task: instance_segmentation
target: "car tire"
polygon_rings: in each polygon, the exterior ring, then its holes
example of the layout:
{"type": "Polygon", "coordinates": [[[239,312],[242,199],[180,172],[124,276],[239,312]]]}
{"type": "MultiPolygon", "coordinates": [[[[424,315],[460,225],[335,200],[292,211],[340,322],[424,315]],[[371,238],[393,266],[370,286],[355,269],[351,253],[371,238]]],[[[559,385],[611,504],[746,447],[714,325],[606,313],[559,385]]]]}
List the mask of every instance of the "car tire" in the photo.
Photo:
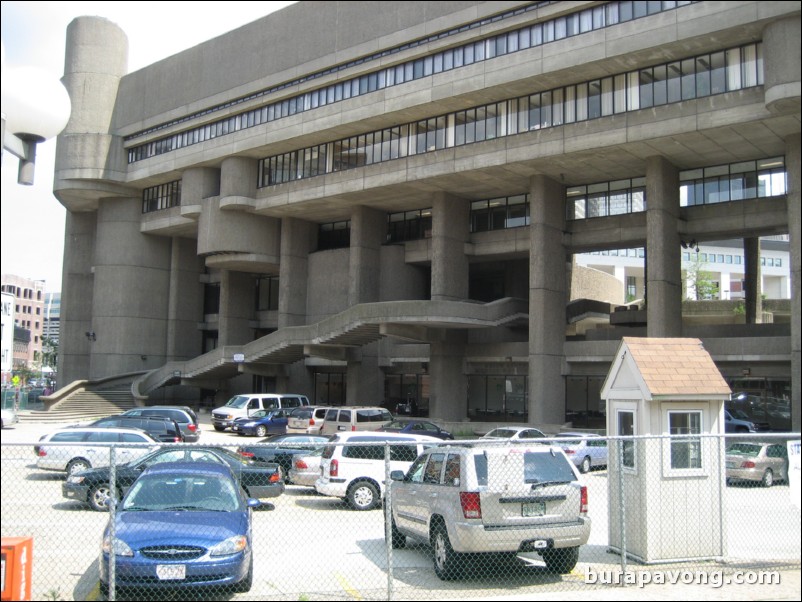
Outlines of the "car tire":
{"type": "Polygon", "coordinates": [[[585,456],[582,461],[579,467],[580,472],[584,474],[589,472],[591,469],[591,459],[589,456],[585,456]]]}
{"type": "Polygon", "coordinates": [[[82,470],[85,470],[91,468],[91,464],[89,461],[82,458],[77,458],[70,461],[66,469],[67,475],[70,476],[82,470]]]}
{"type": "Polygon", "coordinates": [[[221,432],[225,430],[225,427],[220,426],[216,425],[214,425],[215,432],[216,431],[221,432]]]}
{"type": "Polygon", "coordinates": [[[406,536],[399,531],[394,520],[391,516],[391,547],[394,549],[401,549],[405,548],[406,544],[406,536]]]}
{"type": "Polygon", "coordinates": [[[456,579],[461,574],[463,561],[462,555],[454,551],[451,545],[445,525],[441,524],[437,524],[433,529],[431,542],[433,554],[434,568],[436,575],[442,580],[447,581],[456,579]]]}
{"type": "Polygon", "coordinates": [[[579,556],[579,546],[575,547],[551,549],[543,551],[542,556],[549,571],[558,574],[566,574],[571,572],[577,564],[579,556]]]}
{"type": "Polygon", "coordinates": [[[265,437],[267,434],[267,428],[263,425],[258,425],[256,429],[256,436],[261,437],[265,437]]]}
{"type": "Polygon", "coordinates": [[[356,510],[370,510],[377,506],[379,499],[379,493],[377,487],[369,481],[358,481],[349,488],[347,495],[347,499],[352,508],[356,510]]]}
{"type": "Polygon", "coordinates": [[[248,592],[252,588],[253,582],[253,558],[251,555],[248,572],[243,580],[237,583],[234,590],[238,593],[243,593],[248,592]]]}
{"type": "MultiPolygon", "coordinates": [[[[108,511],[109,509],[106,502],[111,495],[111,490],[108,484],[98,484],[91,488],[88,494],[87,500],[90,506],[94,511],[103,512],[108,511]]],[[[118,490],[117,499],[119,500],[121,496],[118,490]]]]}
{"type": "Polygon", "coordinates": [[[764,487],[772,487],[774,483],[774,477],[772,469],[766,469],[761,480],[761,485],[764,487]]]}

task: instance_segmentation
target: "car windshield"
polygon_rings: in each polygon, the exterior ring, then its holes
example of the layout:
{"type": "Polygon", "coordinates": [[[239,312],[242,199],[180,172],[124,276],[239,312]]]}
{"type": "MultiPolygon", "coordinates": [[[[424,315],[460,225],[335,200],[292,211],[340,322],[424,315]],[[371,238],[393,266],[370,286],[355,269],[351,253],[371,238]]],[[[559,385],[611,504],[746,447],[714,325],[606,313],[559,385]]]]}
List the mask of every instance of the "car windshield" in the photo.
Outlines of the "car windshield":
{"type": "Polygon", "coordinates": [[[235,396],[226,403],[224,407],[238,408],[242,408],[246,406],[249,400],[249,398],[245,396],[235,396]]]}
{"type": "Polygon", "coordinates": [[[215,476],[198,476],[159,474],[146,476],[137,480],[122,504],[124,511],[211,511],[227,512],[239,510],[240,504],[232,481],[215,476]]]}
{"type": "Polygon", "coordinates": [[[754,457],[759,455],[762,446],[748,443],[736,443],[727,448],[727,453],[735,455],[750,456],[754,457]]]}
{"type": "Polygon", "coordinates": [[[404,429],[408,423],[408,422],[403,421],[395,420],[390,423],[383,428],[387,429],[404,429]]]}
{"type": "Polygon", "coordinates": [[[498,428],[491,431],[484,436],[490,438],[511,438],[515,436],[518,432],[518,431],[510,429],[498,428]]]}

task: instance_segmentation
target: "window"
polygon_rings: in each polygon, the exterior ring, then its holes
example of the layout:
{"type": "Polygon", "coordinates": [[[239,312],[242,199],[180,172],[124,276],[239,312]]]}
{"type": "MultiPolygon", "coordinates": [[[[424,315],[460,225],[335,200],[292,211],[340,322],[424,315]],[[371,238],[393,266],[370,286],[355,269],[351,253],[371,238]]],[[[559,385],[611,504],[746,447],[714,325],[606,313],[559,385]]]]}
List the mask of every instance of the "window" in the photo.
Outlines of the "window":
{"type": "MultiPolygon", "coordinates": [[[[625,410],[620,410],[617,412],[618,436],[631,437],[635,436],[634,419],[635,411],[625,410]]],[[[622,456],[621,461],[623,467],[633,469],[635,468],[635,443],[634,439],[627,440],[621,440],[621,452],[622,456]]]]}
{"type": "Polygon", "coordinates": [[[700,411],[668,411],[668,418],[669,432],[671,436],[670,447],[670,466],[671,470],[694,469],[702,469],[701,438],[702,417],[700,411]]]}

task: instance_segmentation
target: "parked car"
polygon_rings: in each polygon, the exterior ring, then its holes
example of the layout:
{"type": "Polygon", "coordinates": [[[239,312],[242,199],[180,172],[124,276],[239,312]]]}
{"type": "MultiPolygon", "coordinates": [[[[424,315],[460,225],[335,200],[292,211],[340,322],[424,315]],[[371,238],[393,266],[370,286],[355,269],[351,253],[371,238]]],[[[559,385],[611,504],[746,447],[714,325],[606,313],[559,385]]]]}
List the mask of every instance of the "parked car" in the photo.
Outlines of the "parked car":
{"type": "Polygon", "coordinates": [[[238,592],[249,592],[253,579],[252,510],[261,504],[258,500],[244,497],[242,491],[228,466],[201,462],[159,463],[144,471],[131,488],[109,521],[114,520],[114,539],[111,534],[111,521],[103,532],[100,560],[100,586],[104,594],[109,593],[109,555],[115,554],[115,583],[118,588],[169,589],[204,586],[209,587],[229,587],[238,592]]]}
{"type": "Polygon", "coordinates": [[[789,463],[786,443],[778,441],[772,442],[755,442],[739,441],[728,446],[726,450],[725,467],[725,474],[728,482],[741,481],[752,481],[761,483],[764,487],[771,487],[776,481],[788,481],[788,469],[789,463]]]}
{"type": "Polygon", "coordinates": [[[538,429],[526,426],[506,426],[493,429],[481,437],[487,439],[507,439],[512,441],[537,439],[546,438],[546,435],[538,429]]]}
{"type": "Polygon", "coordinates": [[[294,433],[319,434],[322,428],[326,413],[329,408],[328,406],[311,406],[292,409],[288,418],[287,433],[294,433]]]}
{"type": "Polygon", "coordinates": [[[324,422],[321,431],[322,435],[329,435],[341,432],[360,431],[376,431],[388,425],[393,418],[389,411],[380,407],[345,406],[336,408],[329,408],[326,413],[324,422]]]}
{"type": "Polygon", "coordinates": [[[443,440],[453,440],[454,438],[452,434],[444,429],[429,421],[410,419],[395,419],[388,425],[378,430],[381,432],[389,432],[424,435],[434,437],[443,440]]]}
{"type": "Polygon", "coordinates": [[[183,434],[180,427],[176,421],[171,418],[164,416],[127,416],[120,414],[98,419],[85,426],[101,428],[135,428],[140,429],[146,432],[158,441],[172,443],[184,442],[183,434]]]}
{"type": "MultiPolygon", "coordinates": [[[[167,462],[210,462],[228,466],[248,497],[259,498],[271,498],[279,496],[284,492],[284,486],[279,466],[274,463],[253,462],[228,449],[217,447],[171,447],[159,449],[128,463],[116,466],[116,476],[117,498],[121,499],[143,471],[152,466],[167,462]]],[[[84,470],[71,474],[62,485],[62,496],[68,499],[88,503],[94,511],[104,511],[108,510],[107,501],[111,494],[110,481],[110,471],[108,467],[99,467],[84,470]]]]}
{"type": "Polygon", "coordinates": [[[183,435],[185,442],[194,443],[198,441],[201,434],[201,430],[196,413],[189,406],[149,406],[141,408],[134,408],[123,413],[124,416],[166,416],[173,419],[179,426],[183,435]]]}
{"type": "Polygon", "coordinates": [[[435,572],[441,579],[448,580],[461,576],[466,554],[539,552],[551,572],[568,574],[578,561],[579,547],[588,542],[591,526],[588,510],[587,488],[580,483],[578,471],[559,447],[545,445],[500,447],[488,443],[468,446],[450,446],[426,450],[405,473],[393,470],[390,495],[391,545],[395,548],[405,547],[407,537],[430,544],[433,550],[435,572]]]}
{"type": "Polygon", "coordinates": [[[247,459],[263,462],[269,462],[278,464],[281,470],[282,478],[286,481],[291,470],[294,456],[303,455],[320,448],[332,438],[329,436],[297,434],[287,433],[270,437],[251,445],[242,446],[238,448],[238,453],[247,459]]]}
{"type": "Polygon", "coordinates": [[[311,452],[307,452],[303,455],[299,454],[294,456],[292,466],[289,472],[289,480],[292,484],[307,487],[315,488],[315,483],[320,475],[320,465],[324,448],[322,447],[311,452]]]}
{"type": "Polygon", "coordinates": [[[391,470],[406,470],[417,457],[426,447],[441,443],[442,440],[421,435],[408,435],[388,433],[347,432],[338,434],[325,446],[321,462],[320,476],[315,483],[315,488],[320,494],[345,499],[355,510],[369,510],[378,506],[384,493],[385,479],[385,449],[387,441],[396,444],[390,446],[389,458],[391,470]]]}
{"type": "Polygon", "coordinates": [[[235,419],[231,426],[231,431],[239,435],[243,435],[264,437],[269,435],[286,433],[289,413],[289,410],[280,409],[276,410],[260,410],[255,412],[248,417],[235,419]]]}
{"type": "Polygon", "coordinates": [[[756,425],[749,419],[745,413],[739,410],[732,410],[724,409],[725,427],[725,432],[730,433],[745,433],[749,432],[753,433],[758,431],[756,425]]]}
{"type": "Polygon", "coordinates": [[[607,439],[595,434],[576,432],[564,432],[558,434],[559,439],[554,441],[554,444],[559,446],[581,473],[587,473],[593,468],[607,467],[608,455],[607,439]]]}
{"type": "Polygon", "coordinates": [[[115,454],[117,463],[124,464],[148,453],[157,447],[158,442],[145,432],[139,429],[86,427],[61,429],[51,434],[44,441],[40,441],[37,463],[37,468],[49,470],[65,471],[70,475],[89,468],[110,465],[110,447],[115,443],[115,454]],[[125,446],[120,444],[139,444],[134,446],[125,446]],[[68,442],[71,445],[56,445],[68,442]]]}
{"type": "Polygon", "coordinates": [[[311,405],[306,396],[296,394],[256,393],[251,393],[233,396],[224,406],[212,410],[212,422],[215,430],[222,431],[230,427],[237,418],[246,418],[260,410],[295,408],[311,405]]]}
{"type": "Polygon", "coordinates": [[[18,415],[16,411],[12,406],[8,408],[2,408],[1,414],[2,418],[0,424],[0,428],[4,428],[11,425],[18,423],[19,421],[18,415]]]}

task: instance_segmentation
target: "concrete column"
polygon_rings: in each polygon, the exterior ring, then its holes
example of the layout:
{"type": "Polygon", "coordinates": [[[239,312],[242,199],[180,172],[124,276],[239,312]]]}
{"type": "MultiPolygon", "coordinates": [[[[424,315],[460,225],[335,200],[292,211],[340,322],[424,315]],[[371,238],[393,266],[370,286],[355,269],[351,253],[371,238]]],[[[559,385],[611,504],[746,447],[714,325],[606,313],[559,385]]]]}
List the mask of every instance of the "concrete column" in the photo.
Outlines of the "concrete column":
{"type": "Polygon", "coordinates": [[[66,216],[64,252],[62,280],[61,310],[58,359],[58,385],[64,386],[75,380],[87,379],[89,375],[90,351],[94,343],[87,338],[86,333],[93,331],[92,314],[94,287],[94,279],[93,270],[97,212],[78,213],[67,211],[66,216]]]}
{"type": "Polygon", "coordinates": [[[802,238],[802,179],[800,173],[802,158],[800,139],[800,134],[796,133],[786,139],[786,163],[788,191],[787,195],[790,248],[791,298],[791,364],[792,386],[792,431],[798,433],[802,427],[802,419],[800,415],[802,404],[802,361],[800,353],[802,349],[801,337],[802,329],[802,287],[802,253],[800,249],[802,238]]]}
{"type": "Polygon", "coordinates": [[[379,298],[380,275],[379,271],[381,262],[380,251],[386,232],[386,216],[384,212],[361,206],[355,209],[351,218],[350,245],[349,291],[349,305],[355,305],[361,303],[377,302],[379,298]]]}
{"type": "Polygon", "coordinates": [[[182,174],[181,205],[200,205],[203,199],[220,195],[220,184],[221,170],[216,168],[189,168],[182,174]]]}
{"type": "Polygon", "coordinates": [[[383,376],[378,364],[378,356],[379,342],[374,342],[349,351],[347,358],[347,376],[346,405],[377,405],[384,397],[384,387],[383,376]]]}
{"type": "Polygon", "coordinates": [[[97,338],[92,345],[89,377],[93,379],[158,367],[166,361],[167,313],[170,286],[171,242],[168,238],[145,235],[140,232],[141,218],[141,198],[113,199],[101,199],[97,215],[97,232],[94,257],[93,329],[97,338]]]}
{"type": "Polygon", "coordinates": [[[241,345],[249,342],[254,338],[249,322],[253,317],[254,290],[253,277],[248,274],[222,269],[220,285],[220,303],[218,323],[218,346],[241,345]]]}
{"type": "Polygon", "coordinates": [[[444,193],[437,193],[433,199],[432,216],[432,239],[431,300],[464,300],[468,298],[469,290],[469,263],[463,247],[469,238],[470,228],[470,202],[444,193]]]}
{"type": "Polygon", "coordinates": [[[203,271],[203,260],[197,256],[196,241],[175,236],[172,240],[171,251],[167,339],[167,361],[189,359],[201,354],[202,347],[202,335],[196,325],[203,320],[203,285],[200,281],[200,276],[203,271]]]}
{"type": "Polygon", "coordinates": [[[565,224],[565,193],[562,185],[544,176],[537,175],[530,180],[530,240],[529,343],[528,406],[529,422],[536,424],[562,424],[565,414],[565,386],[562,371],[566,330],[567,278],[567,250],[563,243],[565,224]]]}
{"type": "Polygon", "coordinates": [[[281,224],[281,237],[279,287],[278,327],[281,328],[306,324],[307,309],[308,271],[308,256],[314,250],[316,242],[317,228],[316,224],[295,218],[283,218],[281,224]]]}
{"type": "Polygon", "coordinates": [[[467,337],[466,332],[446,332],[442,341],[431,342],[430,349],[429,371],[431,376],[430,381],[430,390],[429,413],[430,418],[445,421],[462,421],[467,419],[467,378],[464,368],[464,360],[467,337]]]}
{"type": "Polygon", "coordinates": [[[802,52],[798,43],[802,32],[800,16],[796,15],[772,22],[766,26],[763,33],[764,78],[765,103],[768,110],[777,115],[799,113],[800,99],[800,64],[802,64],[802,52]]]}
{"type": "Polygon", "coordinates": [[[744,238],[745,301],[745,318],[747,324],[754,324],[762,322],[762,272],[760,260],[760,242],[759,238],[744,238]]]}
{"type": "Polygon", "coordinates": [[[681,307],[682,289],[680,239],[678,228],[680,210],[678,169],[662,157],[654,156],[647,159],[646,195],[647,205],[647,235],[646,258],[647,282],[647,336],[652,337],[682,337],[682,322],[681,307]]]}

